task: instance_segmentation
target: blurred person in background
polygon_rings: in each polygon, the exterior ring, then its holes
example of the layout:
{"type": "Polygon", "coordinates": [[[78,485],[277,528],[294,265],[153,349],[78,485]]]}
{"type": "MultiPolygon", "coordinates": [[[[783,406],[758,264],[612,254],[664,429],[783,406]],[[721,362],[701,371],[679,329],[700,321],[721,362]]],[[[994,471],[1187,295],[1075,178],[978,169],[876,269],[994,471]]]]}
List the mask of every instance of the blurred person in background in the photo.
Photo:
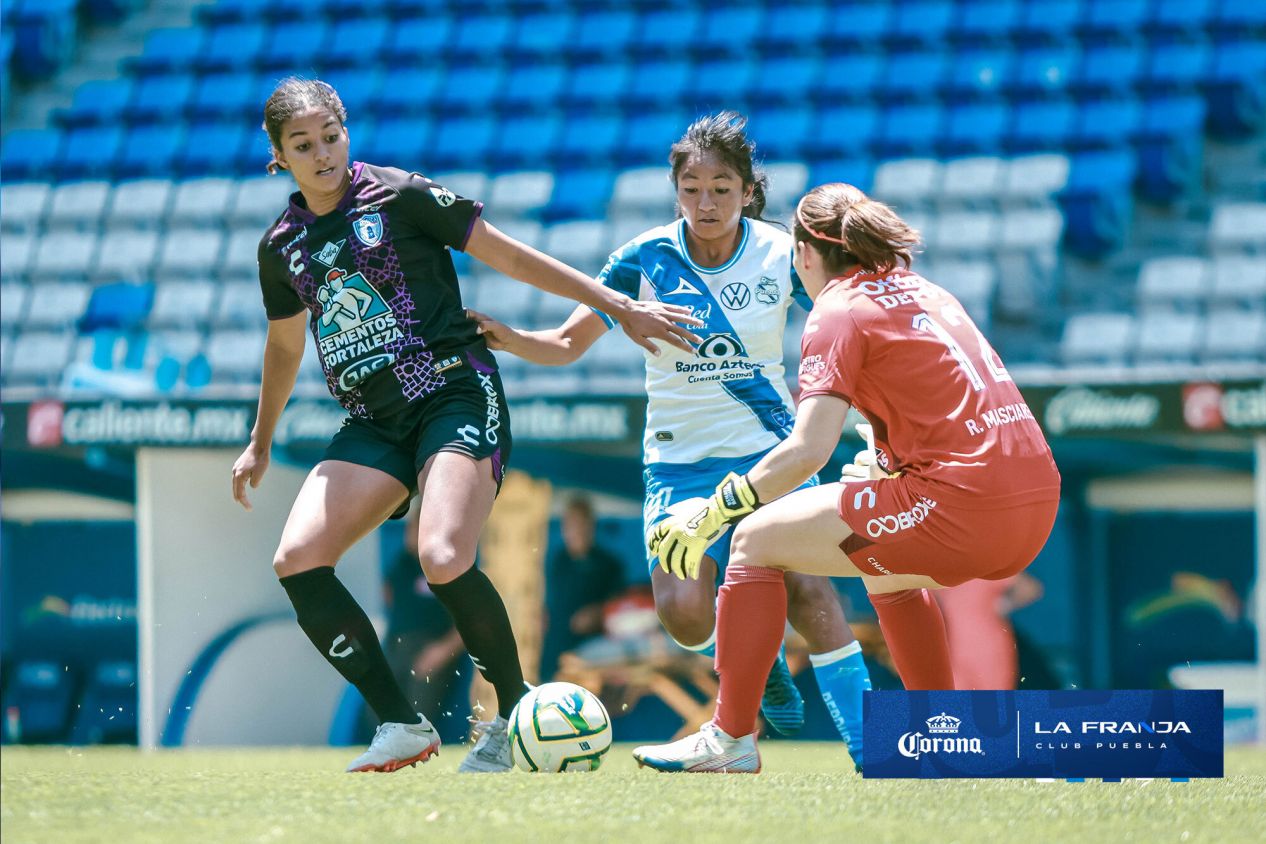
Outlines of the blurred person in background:
{"type": "Polygon", "coordinates": [[[264,107],[264,126],[274,155],[268,172],[289,171],[299,188],[259,244],[259,272],[265,310],[269,318],[257,417],[250,442],[232,468],[232,494],[248,510],[246,486],[257,487],[266,471],[275,427],[292,391],[310,329],[331,391],[349,414],[295,500],[272,563],[303,630],[329,664],[358,689],[381,723],[369,747],[347,770],[389,772],[427,759],[439,748],[440,736],[425,716],[417,712],[393,675],[366,613],[334,574],[343,553],[386,519],[404,515],[410,496],[420,491],[419,560],[432,592],[448,610],[475,664],[497,693],[496,712],[472,731],[478,738],[459,768],[465,772],[497,772],[511,769],[506,717],[525,690],[517,647],[502,597],[475,563],[476,546],[508,465],[512,442],[508,411],[495,359],[465,314],[450,249],[463,250],[510,277],[597,308],[619,322],[634,341],[653,349],[652,337],[686,350],[695,336],[673,320],[692,322],[685,308],[636,301],[501,233],[481,218],[482,206],[416,173],[350,160],[346,110],[336,91],[325,82],[290,77],[279,83],[264,107]],[[338,309],[337,318],[327,318],[326,303],[338,309]]]}
{"type": "MultiPolygon", "coordinates": [[[[792,264],[793,244],[788,234],[763,219],[767,178],[754,162],[754,144],[746,135],[746,119],[730,111],[698,118],[669,150],[670,178],[676,193],[679,219],[644,233],[615,251],[598,277],[603,285],[632,297],[687,306],[703,324],[699,348],[686,352],[674,348],[646,358],[647,421],[644,439],[645,484],[644,527],[647,536],[682,502],[706,493],[729,472],[745,472],[791,433],[794,413],[783,368],[783,336],[792,299],[810,306],[792,264]]],[[[828,578],[792,573],[787,576],[786,612],[793,627],[805,638],[821,696],[856,765],[862,760],[862,695],[871,685],[860,648],[844,616],[836,590],[828,578]]],[[[716,657],[716,586],[729,563],[730,543],[728,536],[708,547],[698,578],[675,577],[654,553],[647,556],[656,608],[666,630],[683,648],[716,657]]],[[[614,325],[608,317],[582,306],[558,329],[522,332],[473,312],[488,343],[538,364],[561,365],[575,361],[614,325]]],[[[781,648],[766,673],[761,711],[771,726],[783,735],[797,732],[804,723],[804,705],[781,648]]],[[[800,482],[811,487],[817,478],[808,476],[800,482]]]]}
{"type": "Polygon", "coordinates": [[[1040,599],[1043,589],[1041,582],[1025,571],[1012,577],[995,580],[975,579],[951,588],[934,590],[933,594],[940,608],[944,620],[955,689],[964,690],[1011,690],[1017,688],[1019,681],[1019,655],[1016,633],[1009,617],[1011,613],[1040,599]]]}
{"type": "Polygon", "coordinates": [[[546,626],[542,649],[541,668],[542,683],[553,677],[559,655],[604,634],[604,604],[621,594],[626,584],[621,560],[595,542],[595,518],[591,501],[585,496],[574,496],[566,502],[562,516],[562,544],[547,560],[545,590],[546,626]]]}
{"type": "Polygon", "coordinates": [[[700,577],[702,558],[713,539],[735,522],[730,564],[718,603],[720,686],[715,717],[692,735],[671,744],[635,748],[637,762],[660,771],[759,773],[756,727],[763,676],[778,654],[785,622],[788,573],[862,577],[899,675],[908,690],[955,688],[944,621],[928,591],[973,580],[1011,578],[1031,564],[1051,533],[1059,502],[1060,476],[1040,427],[1000,359],[953,295],[909,270],[920,237],[899,215],[850,184],[834,183],[814,188],[797,205],[794,231],[796,268],[814,305],[803,332],[799,408],[792,434],[743,475],[732,471],[697,509],[668,518],[650,538],[651,549],[684,577],[700,577]],[[804,488],[833,454],[851,406],[873,427],[875,460],[868,479],[804,488]]]}

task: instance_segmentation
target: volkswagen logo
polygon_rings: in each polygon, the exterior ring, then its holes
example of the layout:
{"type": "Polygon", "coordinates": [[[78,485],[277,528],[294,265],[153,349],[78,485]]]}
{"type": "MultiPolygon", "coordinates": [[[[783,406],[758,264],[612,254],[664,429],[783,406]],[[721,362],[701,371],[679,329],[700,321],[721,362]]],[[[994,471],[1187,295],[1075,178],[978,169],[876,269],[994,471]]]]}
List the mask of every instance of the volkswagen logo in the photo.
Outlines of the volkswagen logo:
{"type": "Polygon", "coordinates": [[[722,304],[729,310],[740,310],[746,307],[750,303],[751,297],[750,290],[746,284],[741,282],[734,282],[724,287],[720,296],[722,304]]]}

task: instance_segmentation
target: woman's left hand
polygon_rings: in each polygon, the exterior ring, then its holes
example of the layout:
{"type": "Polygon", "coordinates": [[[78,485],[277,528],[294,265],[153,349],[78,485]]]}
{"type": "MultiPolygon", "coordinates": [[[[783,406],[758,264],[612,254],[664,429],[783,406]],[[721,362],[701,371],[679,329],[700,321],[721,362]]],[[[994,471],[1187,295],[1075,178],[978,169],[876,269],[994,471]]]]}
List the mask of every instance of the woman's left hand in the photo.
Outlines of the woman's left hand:
{"type": "Polygon", "coordinates": [[[611,315],[633,341],[657,356],[661,353],[652,340],[662,340],[685,352],[694,353],[694,345],[703,342],[701,338],[682,326],[701,327],[705,323],[693,316],[690,308],[656,301],[643,301],[626,299],[623,313],[611,315]]]}

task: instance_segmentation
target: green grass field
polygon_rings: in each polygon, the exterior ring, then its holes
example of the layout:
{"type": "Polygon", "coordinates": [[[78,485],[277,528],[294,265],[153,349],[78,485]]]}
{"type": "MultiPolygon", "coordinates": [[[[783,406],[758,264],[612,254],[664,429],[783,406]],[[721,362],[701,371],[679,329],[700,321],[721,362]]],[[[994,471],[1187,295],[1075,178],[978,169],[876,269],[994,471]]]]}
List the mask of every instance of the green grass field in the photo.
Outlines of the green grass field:
{"type": "Polygon", "coordinates": [[[766,772],[758,776],[663,775],[637,769],[625,746],[616,745],[601,770],[593,774],[457,776],[460,749],[452,748],[428,764],[389,775],[346,775],[340,771],[355,751],[335,749],[190,750],[143,753],[132,749],[7,747],[0,754],[0,821],[4,843],[145,842],[494,842],[561,841],[570,835],[611,844],[634,841],[741,844],[745,842],[914,841],[1109,842],[1261,841],[1266,820],[1266,750],[1228,751],[1225,779],[1176,784],[1167,781],[1069,784],[1013,780],[951,781],[864,781],[844,768],[836,745],[767,742],[762,748],[766,772]]]}

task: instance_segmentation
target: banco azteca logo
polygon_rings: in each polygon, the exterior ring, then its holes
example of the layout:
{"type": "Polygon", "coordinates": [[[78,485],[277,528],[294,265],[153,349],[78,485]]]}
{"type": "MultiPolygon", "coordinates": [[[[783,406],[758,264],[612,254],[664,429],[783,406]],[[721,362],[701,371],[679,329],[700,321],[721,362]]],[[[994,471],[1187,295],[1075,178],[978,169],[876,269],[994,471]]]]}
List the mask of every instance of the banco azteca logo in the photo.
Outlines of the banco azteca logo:
{"type": "Polygon", "coordinates": [[[980,737],[962,737],[958,735],[962,721],[958,718],[944,712],[925,720],[928,736],[919,731],[905,733],[898,739],[898,751],[907,758],[920,759],[923,753],[949,754],[962,753],[984,754],[980,737]]]}

